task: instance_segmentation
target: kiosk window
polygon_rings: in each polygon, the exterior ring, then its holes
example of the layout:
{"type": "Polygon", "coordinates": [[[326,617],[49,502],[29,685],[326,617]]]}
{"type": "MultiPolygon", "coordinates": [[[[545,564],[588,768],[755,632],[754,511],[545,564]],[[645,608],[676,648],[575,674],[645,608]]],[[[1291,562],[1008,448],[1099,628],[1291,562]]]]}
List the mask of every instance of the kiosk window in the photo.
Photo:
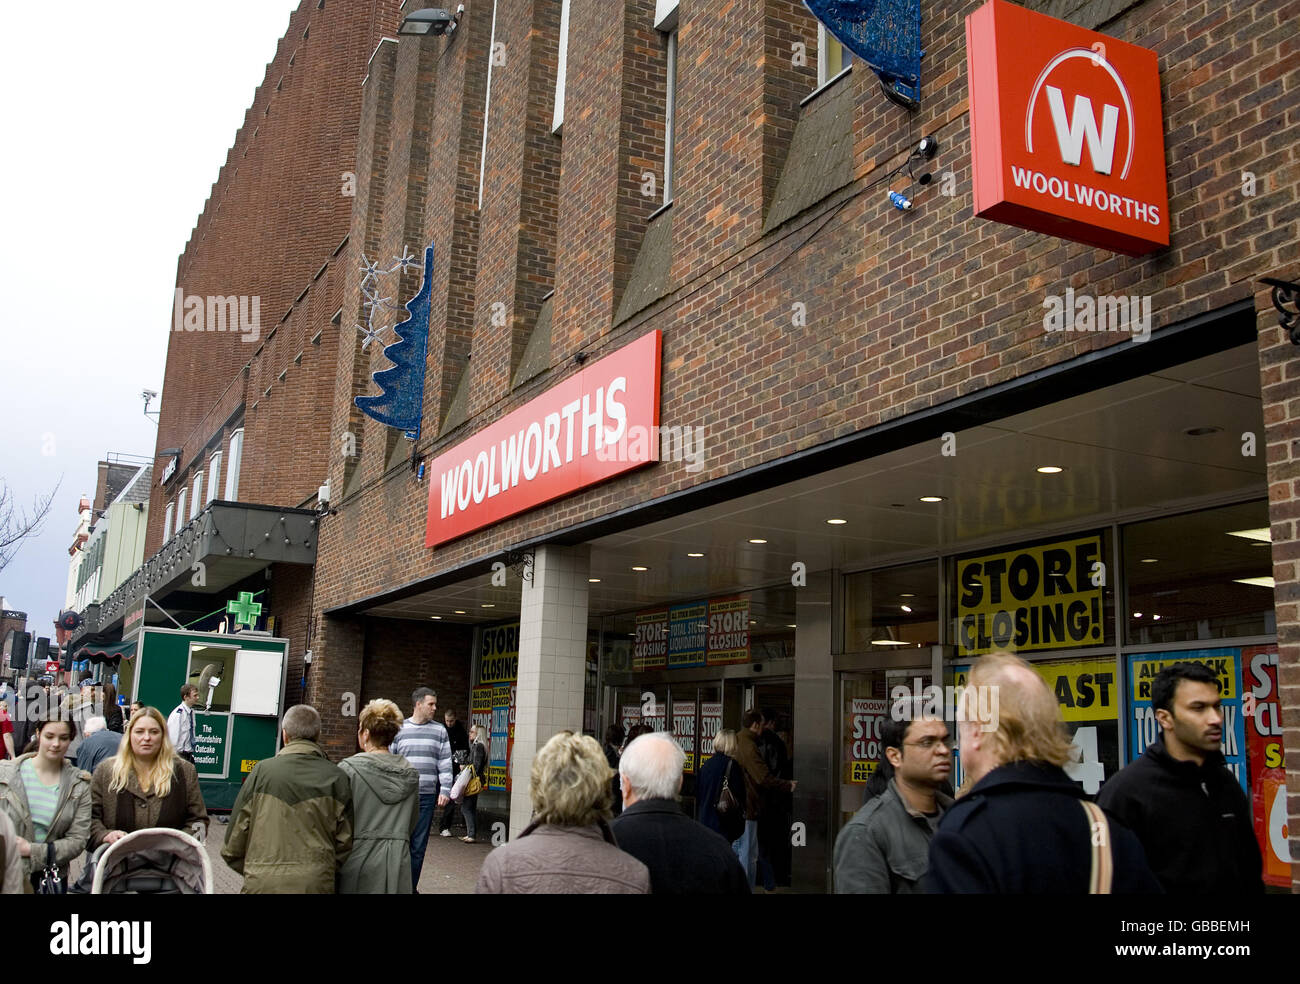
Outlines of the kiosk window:
{"type": "Polygon", "coordinates": [[[939,568],[937,562],[929,562],[850,575],[845,580],[845,606],[846,610],[845,651],[884,653],[896,648],[933,646],[939,644],[939,568]]]}

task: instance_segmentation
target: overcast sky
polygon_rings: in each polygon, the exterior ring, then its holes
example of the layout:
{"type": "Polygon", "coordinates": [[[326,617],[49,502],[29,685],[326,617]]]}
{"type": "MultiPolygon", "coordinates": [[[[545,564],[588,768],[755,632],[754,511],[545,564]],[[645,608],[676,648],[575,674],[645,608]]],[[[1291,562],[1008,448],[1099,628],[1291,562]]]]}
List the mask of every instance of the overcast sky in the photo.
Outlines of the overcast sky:
{"type": "Polygon", "coordinates": [[[161,390],[178,259],[298,0],[129,0],[119,3],[68,0],[60,4],[4,3],[0,18],[0,128],[5,136],[0,159],[0,368],[0,474],[22,508],[63,480],[41,535],[28,541],[0,576],[0,593],[8,607],[28,612],[28,628],[49,636],[64,600],[79,497],[93,495],[97,462],[110,451],[152,456],[157,426],[143,415],[142,389],[161,390]]]}

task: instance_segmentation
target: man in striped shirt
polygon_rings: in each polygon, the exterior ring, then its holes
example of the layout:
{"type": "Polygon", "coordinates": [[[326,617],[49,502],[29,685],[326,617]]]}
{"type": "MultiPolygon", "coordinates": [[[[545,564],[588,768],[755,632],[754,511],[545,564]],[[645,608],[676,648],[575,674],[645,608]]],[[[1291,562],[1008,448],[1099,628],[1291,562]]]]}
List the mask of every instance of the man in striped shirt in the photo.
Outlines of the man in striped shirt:
{"type": "Polygon", "coordinates": [[[437,695],[431,688],[419,687],[412,693],[413,715],[406,720],[390,747],[391,752],[406,758],[419,774],[419,817],[411,841],[412,882],[418,892],[419,878],[436,807],[447,807],[453,782],[451,743],[445,727],[436,721],[437,695]]]}

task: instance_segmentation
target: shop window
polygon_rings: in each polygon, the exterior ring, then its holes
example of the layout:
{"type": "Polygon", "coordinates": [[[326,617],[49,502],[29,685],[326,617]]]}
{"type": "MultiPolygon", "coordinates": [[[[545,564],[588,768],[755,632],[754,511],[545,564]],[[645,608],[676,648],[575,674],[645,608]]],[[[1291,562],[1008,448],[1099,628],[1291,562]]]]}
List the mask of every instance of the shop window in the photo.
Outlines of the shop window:
{"type": "Polygon", "coordinates": [[[850,652],[867,652],[884,653],[897,648],[927,647],[939,644],[939,567],[935,561],[850,575],[845,580],[845,651],[850,652]]]}
{"type": "Polygon", "coordinates": [[[1027,658],[1062,650],[1097,648],[1113,644],[1114,598],[1111,534],[1109,529],[1077,534],[1011,548],[999,548],[957,558],[949,562],[951,629],[956,658],[969,659],[995,651],[1015,652],[1027,658]]]}
{"type": "Polygon", "coordinates": [[[1140,645],[1274,635],[1275,631],[1272,555],[1267,501],[1259,501],[1159,519],[1126,527],[1123,532],[1125,586],[1127,597],[1125,616],[1127,644],[1140,645]]]}

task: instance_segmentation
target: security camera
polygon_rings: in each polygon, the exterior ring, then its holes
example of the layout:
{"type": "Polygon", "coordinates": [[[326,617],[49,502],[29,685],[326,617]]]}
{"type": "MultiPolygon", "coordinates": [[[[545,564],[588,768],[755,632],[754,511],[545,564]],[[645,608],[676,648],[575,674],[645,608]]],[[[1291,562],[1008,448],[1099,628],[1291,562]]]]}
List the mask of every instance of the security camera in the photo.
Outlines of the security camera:
{"type": "Polygon", "coordinates": [[[148,401],[158,398],[159,392],[148,389],[144,389],[141,394],[142,398],[148,401]]]}

